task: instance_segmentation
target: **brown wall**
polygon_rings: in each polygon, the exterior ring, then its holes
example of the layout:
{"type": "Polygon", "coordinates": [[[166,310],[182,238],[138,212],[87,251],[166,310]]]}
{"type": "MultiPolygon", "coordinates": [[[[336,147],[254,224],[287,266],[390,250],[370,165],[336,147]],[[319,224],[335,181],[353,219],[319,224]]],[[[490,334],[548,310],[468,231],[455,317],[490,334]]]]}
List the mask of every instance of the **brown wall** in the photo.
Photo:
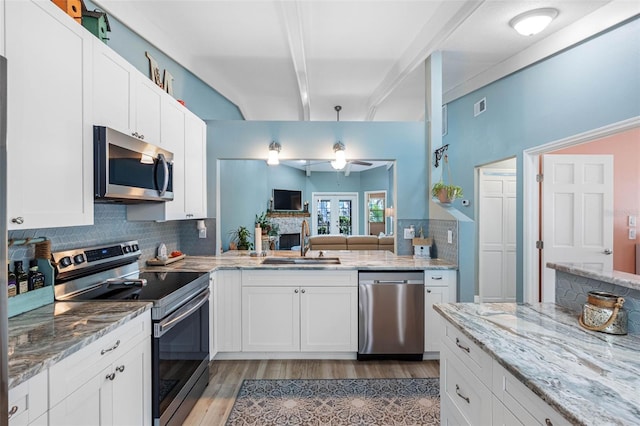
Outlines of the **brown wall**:
{"type": "MultiPolygon", "coordinates": [[[[614,269],[635,274],[635,245],[639,240],[628,240],[628,215],[635,215],[640,221],[640,128],[634,129],[591,142],[553,152],[553,154],[613,154],[614,160],[614,269]]],[[[640,230],[640,226],[636,226],[636,230],[640,230]]]]}

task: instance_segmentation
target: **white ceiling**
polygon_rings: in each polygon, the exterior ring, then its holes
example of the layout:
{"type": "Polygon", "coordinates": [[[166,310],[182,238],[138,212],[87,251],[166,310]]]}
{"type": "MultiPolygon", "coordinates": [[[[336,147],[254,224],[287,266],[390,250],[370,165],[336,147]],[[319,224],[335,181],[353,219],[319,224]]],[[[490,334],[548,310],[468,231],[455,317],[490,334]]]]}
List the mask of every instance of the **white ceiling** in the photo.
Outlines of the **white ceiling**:
{"type": "Polygon", "coordinates": [[[335,105],[341,105],[340,120],[412,121],[424,119],[424,60],[435,51],[443,51],[443,81],[444,103],[457,98],[640,13],[640,2],[636,0],[551,0],[547,1],[497,0],[117,0],[97,0],[101,7],[195,74],[238,106],[247,120],[336,120],[335,105]],[[532,37],[521,37],[507,24],[516,14],[540,7],[556,7],[560,14],[544,32],[532,37]]]}

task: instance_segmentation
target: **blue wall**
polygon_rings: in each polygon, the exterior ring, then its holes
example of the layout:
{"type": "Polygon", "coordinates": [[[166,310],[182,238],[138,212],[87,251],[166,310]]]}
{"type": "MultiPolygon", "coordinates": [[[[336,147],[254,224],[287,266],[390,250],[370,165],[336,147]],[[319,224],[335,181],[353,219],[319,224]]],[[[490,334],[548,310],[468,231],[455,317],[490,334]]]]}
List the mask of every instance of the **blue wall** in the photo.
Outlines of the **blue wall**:
{"type": "MultiPolygon", "coordinates": [[[[522,217],[523,209],[522,193],[523,189],[522,176],[523,150],[640,115],[640,20],[637,19],[602,35],[478,90],[448,104],[448,133],[442,140],[450,145],[448,151],[453,181],[465,188],[465,197],[474,204],[474,167],[515,156],[517,160],[518,197],[517,202],[517,299],[522,301],[523,279],[522,217]],[[473,104],[484,97],[487,101],[487,110],[477,117],[473,117],[473,104]]],[[[473,262],[476,277],[475,246],[460,244],[460,263],[473,262]]],[[[463,210],[473,218],[473,208],[463,210]]]]}
{"type": "MultiPolygon", "coordinates": [[[[174,76],[173,89],[175,98],[184,100],[188,109],[204,120],[220,119],[225,120],[243,120],[242,114],[235,105],[189,71],[125,26],[112,16],[108,16],[111,32],[107,33],[109,39],[107,43],[110,47],[145,75],[149,77],[149,62],[144,52],[148,52],[158,62],[162,76],[165,69],[174,76]]],[[[93,10],[97,8],[95,4],[85,0],[85,4],[88,10],[93,10]]]]}

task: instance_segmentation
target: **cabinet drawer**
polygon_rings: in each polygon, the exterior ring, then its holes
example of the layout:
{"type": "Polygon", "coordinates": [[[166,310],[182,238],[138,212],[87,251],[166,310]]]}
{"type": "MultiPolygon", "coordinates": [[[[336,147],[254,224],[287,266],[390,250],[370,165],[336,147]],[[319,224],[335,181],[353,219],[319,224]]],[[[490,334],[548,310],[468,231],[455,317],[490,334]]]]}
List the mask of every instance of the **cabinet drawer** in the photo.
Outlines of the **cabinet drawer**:
{"type": "Polygon", "coordinates": [[[444,320],[445,328],[443,337],[444,343],[449,349],[453,353],[467,366],[469,370],[479,378],[483,382],[488,384],[492,383],[492,357],[481,349],[460,331],[448,322],[444,320]]]}
{"type": "Polygon", "coordinates": [[[85,383],[110,364],[118,357],[133,348],[137,343],[151,334],[151,328],[150,311],[147,311],[76,352],[52,366],[49,371],[50,406],[54,406],[65,398],[65,397],[85,383]]]}
{"type": "Polygon", "coordinates": [[[314,270],[291,270],[287,271],[279,270],[246,270],[242,272],[242,286],[249,286],[302,286],[357,286],[357,271],[314,270]]]}
{"type": "Polygon", "coordinates": [[[547,425],[569,425],[570,423],[559,413],[546,403],[509,372],[504,367],[494,360],[493,371],[493,393],[502,401],[506,408],[525,424],[547,425]]]}
{"type": "Polygon", "coordinates": [[[449,270],[425,270],[425,286],[448,286],[452,281],[452,274],[455,274],[455,271],[449,270]]]}
{"type": "Polygon", "coordinates": [[[441,384],[442,387],[440,392],[442,398],[447,397],[449,401],[457,408],[469,424],[488,425],[492,423],[491,406],[491,392],[478,377],[474,374],[447,348],[441,351],[441,370],[444,374],[441,384]]]}
{"type": "Polygon", "coordinates": [[[27,425],[32,422],[39,416],[46,412],[48,407],[47,388],[47,372],[44,371],[8,391],[9,426],[27,425]]]}

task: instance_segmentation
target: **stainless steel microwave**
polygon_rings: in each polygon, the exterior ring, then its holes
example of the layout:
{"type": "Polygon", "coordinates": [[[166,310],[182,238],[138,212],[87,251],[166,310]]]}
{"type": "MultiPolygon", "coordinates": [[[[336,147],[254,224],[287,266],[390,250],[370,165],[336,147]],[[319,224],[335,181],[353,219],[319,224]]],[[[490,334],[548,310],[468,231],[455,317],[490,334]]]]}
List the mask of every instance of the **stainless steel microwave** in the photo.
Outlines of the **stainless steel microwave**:
{"type": "Polygon", "coordinates": [[[94,126],[94,178],[95,200],[103,202],[116,201],[125,203],[158,202],[170,201],[174,199],[173,188],[173,153],[159,147],[109,128],[101,126],[94,126]]]}

